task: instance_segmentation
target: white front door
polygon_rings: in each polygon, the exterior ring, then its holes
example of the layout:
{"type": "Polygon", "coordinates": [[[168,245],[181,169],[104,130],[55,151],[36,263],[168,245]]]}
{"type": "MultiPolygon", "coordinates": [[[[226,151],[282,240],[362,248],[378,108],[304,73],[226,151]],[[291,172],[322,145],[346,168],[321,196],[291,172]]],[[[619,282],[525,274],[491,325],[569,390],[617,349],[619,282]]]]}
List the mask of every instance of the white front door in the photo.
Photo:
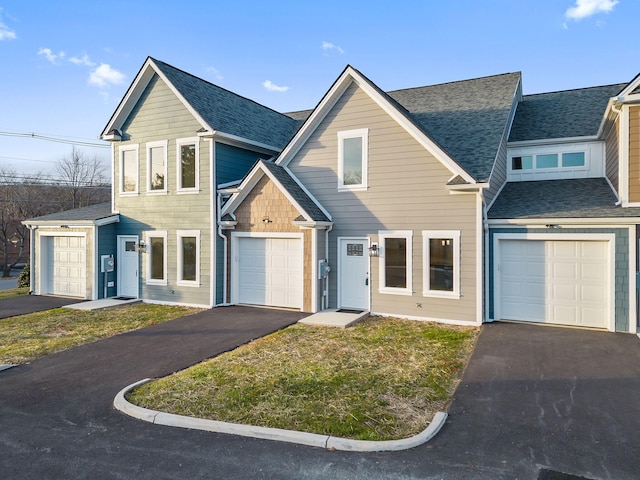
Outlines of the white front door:
{"type": "Polygon", "coordinates": [[[339,307],[343,308],[365,310],[369,310],[369,274],[368,239],[338,238],[339,262],[339,307]]]}
{"type": "Polygon", "coordinates": [[[117,271],[118,283],[117,288],[118,296],[127,297],[138,298],[138,276],[139,256],[136,250],[136,244],[138,244],[138,236],[118,236],[118,248],[117,271]]]}

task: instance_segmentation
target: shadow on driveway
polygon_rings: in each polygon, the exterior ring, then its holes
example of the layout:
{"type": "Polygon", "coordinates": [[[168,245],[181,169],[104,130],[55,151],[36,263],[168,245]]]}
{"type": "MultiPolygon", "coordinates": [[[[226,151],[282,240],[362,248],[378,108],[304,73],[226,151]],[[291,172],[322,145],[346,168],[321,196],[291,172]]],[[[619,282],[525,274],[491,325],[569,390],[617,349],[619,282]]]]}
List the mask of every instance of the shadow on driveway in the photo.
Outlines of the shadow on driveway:
{"type": "Polygon", "coordinates": [[[69,305],[83,302],[86,300],[73,298],[53,296],[31,295],[24,295],[0,300],[0,319],[15,316],[63,307],[69,305]]]}

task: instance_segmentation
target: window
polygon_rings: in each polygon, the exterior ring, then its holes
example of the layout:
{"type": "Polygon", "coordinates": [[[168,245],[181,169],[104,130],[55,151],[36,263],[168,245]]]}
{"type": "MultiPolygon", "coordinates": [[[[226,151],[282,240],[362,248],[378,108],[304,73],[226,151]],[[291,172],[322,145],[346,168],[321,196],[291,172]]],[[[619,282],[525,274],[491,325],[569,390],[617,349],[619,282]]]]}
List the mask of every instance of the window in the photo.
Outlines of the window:
{"type": "Polygon", "coordinates": [[[368,148],[368,129],[360,129],[356,130],[338,132],[338,186],[339,190],[362,190],[367,188],[367,170],[368,148]]]}
{"type": "Polygon", "coordinates": [[[423,231],[423,296],[460,298],[460,268],[459,264],[460,256],[460,231],[423,231]]]}
{"type": "Polygon", "coordinates": [[[380,259],[379,275],[380,285],[379,292],[383,293],[407,295],[412,295],[412,231],[382,231],[378,233],[381,252],[380,259]]]}
{"type": "Polygon", "coordinates": [[[177,231],[178,241],[178,250],[177,254],[178,264],[178,276],[177,281],[178,285],[191,286],[199,286],[199,265],[200,231],[177,231]]]}
{"type": "Polygon", "coordinates": [[[554,169],[577,168],[586,166],[586,157],[585,152],[568,152],[564,153],[560,153],[513,156],[511,159],[511,170],[515,171],[547,169],[554,169]],[[559,164],[559,157],[562,159],[559,164]]]}
{"type": "Polygon", "coordinates": [[[146,234],[147,242],[147,284],[163,285],[167,285],[167,236],[166,232],[153,231],[146,234]]]}
{"type": "Polygon", "coordinates": [[[138,145],[122,146],[120,152],[120,195],[134,194],[138,194],[138,145]]]}
{"type": "Polygon", "coordinates": [[[167,141],[147,143],[147,172],[148,183],[147,188],[148,192],[162,193],[166,193],[167,189],[166,183],[167,171],[167,141]]]}
{"type": "Polygon", "coordinates": [[[585,167],[585,152],[576,152],[574,153],[562,153],[562,168],[571,167],[585,167]]]}
{"type": "Polygon", "coordinates": [[[199,142],[197,137],[180,139],[176,143],[176,147],[177,157],[176,161],[178,170],[177,175],[177,192],[197,192],[199,188],[199,142]]]}

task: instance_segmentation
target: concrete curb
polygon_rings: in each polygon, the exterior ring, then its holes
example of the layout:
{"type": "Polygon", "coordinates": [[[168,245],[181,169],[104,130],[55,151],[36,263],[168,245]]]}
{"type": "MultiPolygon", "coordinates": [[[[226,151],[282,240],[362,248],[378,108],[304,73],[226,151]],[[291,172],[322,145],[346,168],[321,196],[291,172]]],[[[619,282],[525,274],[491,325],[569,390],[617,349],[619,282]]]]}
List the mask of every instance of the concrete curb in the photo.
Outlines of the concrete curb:
{"type": "Polygon", "coordinates": [[[301,432],[272,428],[238,424],[202,419],[160,412],[136,406],[127,401],[125,397],[126,393],[141,385],[149,382],[154,379],[147,378],[132,384],[121,390],[116,396],[113,403],[115,409],[127,415],[153,424],[215,432],[298,444],[334,450],[361,452],[397,451],[409,449],[424,444],[436,435],[445,423],[448,414],[441,412],[437,412],[428,427],[422,432],[414,436],[404,439],[384,441],[372,441],[354,440],[324,435],[301,432]]]}

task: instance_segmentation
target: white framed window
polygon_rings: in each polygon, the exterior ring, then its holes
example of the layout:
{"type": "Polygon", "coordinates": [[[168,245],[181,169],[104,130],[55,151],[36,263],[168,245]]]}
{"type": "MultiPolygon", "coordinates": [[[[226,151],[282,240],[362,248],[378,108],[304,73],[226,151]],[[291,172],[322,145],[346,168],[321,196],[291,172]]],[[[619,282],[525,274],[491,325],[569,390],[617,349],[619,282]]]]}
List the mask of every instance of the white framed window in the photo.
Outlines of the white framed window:
{"type": "Polygon", "coordinates": [[[422,232],[423,240],[423,296],[450,298],[460,298],[460,231],[452,230],[432,230],[422,232]]]}
{"type": "Polygon", "coordinates": [[[379,238],[380,259],[379,274],[379,293],[405,295],[412,295],[412,249],[413,231],[379,231],[379,238]]]}
{"type": "Polygon", "coordinates": [[[367,187],[368,171],[368,129],[358,129],[338,132],[338,190],[365,190],[367,187]]]}
{"type": "Polygon", "coordinates": [[[119,191],[120,195],[137,195],[139,190],[138,186],[139,170],[138,162],[139,150],[139,145],[135,144],[136,145],[126,145],[119,148],[119,191]]]}
{"type": "Polygon", "coordinates": [[[583,169],[587,167],[586,151],[570,151],[572,152],[553,153],[518,155],[511,157],[510,170],[514,172],[528,170],[546,170],[569,169],[583,169]]]}
{"type": "Polygon", "coordinates": [[[145,234],[146,240],[147,261],[146,270],[146,283],[150,285],[167,285],[167,231],[150,231],[145,234]]]}
{"type": "Polygon", "coordinates": [[[177,233],[178,246],[177,255],[177,284],[184,286],[199,286],[200,280],[200,230],[179,230],[177,233]]]}
{"type": "Polygon", "coordinates": [[[167,157],[168,141],[151,142],[146,144],[147,162],[147,193],[167,193],[167,157]]]}
{"type": "Polygon", "coordinates": [[[177,139],[176,144],[177,186],[177,192],[182,193],[193,193],[199,191],[199,137],[177,139]]]}

